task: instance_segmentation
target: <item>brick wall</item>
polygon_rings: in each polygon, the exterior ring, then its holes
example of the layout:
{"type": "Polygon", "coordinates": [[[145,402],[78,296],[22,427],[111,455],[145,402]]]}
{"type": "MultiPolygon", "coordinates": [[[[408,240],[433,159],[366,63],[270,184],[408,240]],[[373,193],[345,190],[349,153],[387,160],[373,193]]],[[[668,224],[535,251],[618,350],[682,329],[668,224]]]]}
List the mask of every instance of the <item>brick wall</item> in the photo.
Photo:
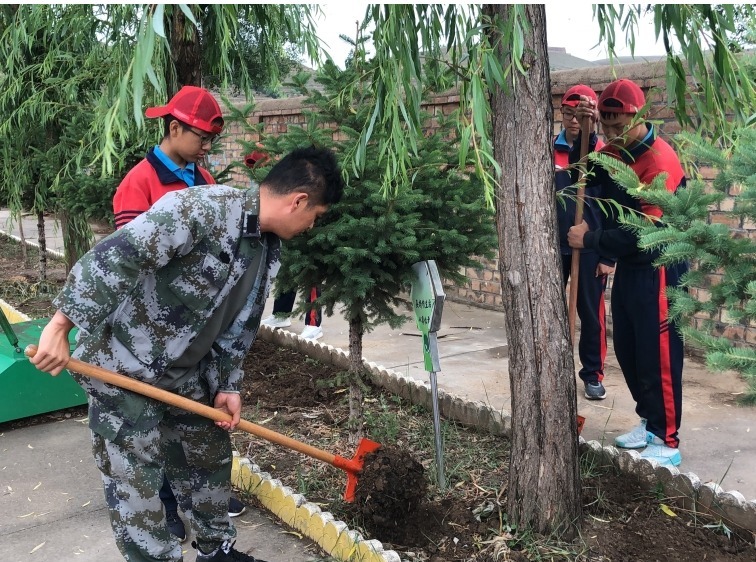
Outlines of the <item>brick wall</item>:
{"type": "MultiPolygon", "coordinates": [[[[669,141],[672,136],[681,130],[674,117],[673,111],[667,104],[665,84],[665,62],[661,61],[653,63],[639,63],[612,67],[594,67],[551,72],[554,133],[559,133],[561,120],[561,99],[566,90],[574,84],[582,83],[590,86],[599,94],[609,83],[618,78],[630,78],[640,85],[652,103],[647,117],[659,123],[658,129],[662,137],[669,141]]],[[[502,309],[501,286],[497,259],[483,260],[482,268],[465,268],[462,272],[467,280],[463,285],[446,285],[447,298],[453,299],[492,309],[502,309]]],[[[251,118],[252,124],[262,124],[265,134],[281,134],[286,132],[290,124],[305,125],[306,119],[302,112],[304,99],[298,97],[278,100],[269,99],[259,102],[251,118]]],[[[734,200],[726,199],[716,208],[711,208],[710,221],[727,223],[738,235],[756,237],[756,225],[748,224],[726,213],[732,210],[734,200]]],[[[728,322],[725,312],[721,312],[716,320],[717,332],[745,345],[756,345],[756,326],[743,326],[728,322]]],[[[224,136],[224,153],[213,158],[212,163],[216,166],[223,166],[243,156],[241,146],[236,142],[243,134],[239,126],[229,125],[224,136]]],[[[424,108],[432,115],[449,115],[459,107],[459,97],[453,90],[431,98],[424,108]]],[[[713,179],[714,170],[704,168],[700,171],[705,179],[713,179]]],[[[693,290],[700,296],[706,296],[706,287],[693,290]]],[[[256,135],[247,134],[244,140],[256,142],[256,135]]],[[[432,129],[437,122],[432,117],[427,127],[432,129]]],[[[715,284],[718,276],[711,276],[708,286],[715,284]]],[[[240,175],[235,180],[242,184],[246,182],[246,178],[240,175]]],[[[703,324],[703,317],[694,320],[699,327],[703,324]]],[[[611,319],[610,314],[606,321],[611,330],[611,319]]]]}

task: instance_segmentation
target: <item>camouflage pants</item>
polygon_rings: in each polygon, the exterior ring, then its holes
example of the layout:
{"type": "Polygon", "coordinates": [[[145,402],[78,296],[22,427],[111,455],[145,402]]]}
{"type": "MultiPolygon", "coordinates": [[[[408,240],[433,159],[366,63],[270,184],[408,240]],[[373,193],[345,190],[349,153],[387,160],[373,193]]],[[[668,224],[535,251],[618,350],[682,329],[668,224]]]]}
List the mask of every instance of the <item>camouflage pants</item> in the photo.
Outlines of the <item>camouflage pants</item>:
{"type": "MultiPolygon", "coordinates": [[[[180,543],[168,530],[159,491],[165,474],[168,478],[181,507],[188,512],[200,547],[205,551],[213,549],[222,541],[235,537],[236,532],[228,516],[228,503],[230,498],[231,448],[229,435],[208,419],[152,400],[148,410],[150,416],[155,415],[161,421],[149,429],[135,429],[123,424],[114,440],[110,440],[92,431],[94,457],[102,476],[111,523],[117,546],[128,562],[182,561],[182,553],[180,543]]],[[[207,404],[211,403],[205,385],[195,379],[177,390],[180,394],[207,404]]]]}

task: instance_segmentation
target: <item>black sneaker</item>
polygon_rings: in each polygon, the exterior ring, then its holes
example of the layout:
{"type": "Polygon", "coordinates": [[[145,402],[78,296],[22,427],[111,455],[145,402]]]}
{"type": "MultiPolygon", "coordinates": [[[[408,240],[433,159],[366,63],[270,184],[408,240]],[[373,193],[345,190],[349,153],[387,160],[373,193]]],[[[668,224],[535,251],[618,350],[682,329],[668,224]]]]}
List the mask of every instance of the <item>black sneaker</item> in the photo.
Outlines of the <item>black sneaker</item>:
{"type": "Polygon", "coordinates": [[[228,511],[229,517],[236,517],[242,514],[246,511],[246,506],[239,500],[233,497],[231,497],[229,502],[229,506],[228,511]]]}
{"type": "Polygon", "coordinates": [[[590,400],[602,400],[606,398],[606,390],[601,382],[585,382],[585,397],[590,400]]]}
{"type": "Polygon", "coordinates": [[[176,537],[182,542],[186,541],[186,536],[185,527],[183,522],[180,518],[177,512],[169,512],[165,514],[167,523],[170,533],[176,537]]]}
{"type": "Polygon", "coordinates": [[[250,555],[238,551],[234,549],[235,542],[224,541],[221,546],[217,548],[215,552],[210,554],[204,554],[198,547],[194,540],[191,544],[197,551],[196,562],[266,562],[260,559],[257,559],[250,555]]]}

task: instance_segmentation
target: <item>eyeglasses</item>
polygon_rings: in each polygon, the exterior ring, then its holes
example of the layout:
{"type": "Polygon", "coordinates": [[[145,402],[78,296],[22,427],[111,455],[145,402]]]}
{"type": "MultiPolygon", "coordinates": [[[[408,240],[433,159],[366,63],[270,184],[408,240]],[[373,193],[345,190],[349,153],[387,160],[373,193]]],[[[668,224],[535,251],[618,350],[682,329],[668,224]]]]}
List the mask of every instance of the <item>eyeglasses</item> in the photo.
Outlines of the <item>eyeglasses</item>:
{"type": "Polygon", "coordinates": [[[576,119],[577,115],[576,112],[563,110],[562,113],[563,119],[568,122],[574,120],[572,119],[576,119]]]}
{"type": "Polygon", "coordinates": [[[201,145],[213,145],[217,140],[219,135],[204,135],[196,131],[190,127],[182,124],[183,125],[183,129],[192,133],[198,137],[200,141],[201,145]]]}

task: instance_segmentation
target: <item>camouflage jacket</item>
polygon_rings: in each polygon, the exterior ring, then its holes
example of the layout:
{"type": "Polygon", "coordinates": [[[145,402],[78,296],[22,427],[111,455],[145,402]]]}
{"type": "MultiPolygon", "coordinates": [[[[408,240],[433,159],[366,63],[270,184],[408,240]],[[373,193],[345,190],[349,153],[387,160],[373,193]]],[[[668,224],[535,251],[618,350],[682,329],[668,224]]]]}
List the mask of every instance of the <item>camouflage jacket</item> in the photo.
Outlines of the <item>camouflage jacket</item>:
{"type": "MultiPolygon", "coordinates": [[[[220,390],[239,391],[243,375],[241,364],[255,337],[272,279],[279,266],[280,244],[276,235],[259,233],[257,222],[259,195],[257,185],[246,191],[227,186],[181,190],[165,195],[148,211],[101,241],[76,263],[54,305],[80,328],[75,357],[150,384],[156,384],[165,370],[181,356],[247,269],[259,263],[253,288],[241,310],[227,329],[216,338],[209,356],[201,362],[201,377],[206,379],[212,396],[220,390]]],[[[80,383],[104,408],[134,425],[145,412],[146,399],[86,377],[76,376],[80,383]]]]}

